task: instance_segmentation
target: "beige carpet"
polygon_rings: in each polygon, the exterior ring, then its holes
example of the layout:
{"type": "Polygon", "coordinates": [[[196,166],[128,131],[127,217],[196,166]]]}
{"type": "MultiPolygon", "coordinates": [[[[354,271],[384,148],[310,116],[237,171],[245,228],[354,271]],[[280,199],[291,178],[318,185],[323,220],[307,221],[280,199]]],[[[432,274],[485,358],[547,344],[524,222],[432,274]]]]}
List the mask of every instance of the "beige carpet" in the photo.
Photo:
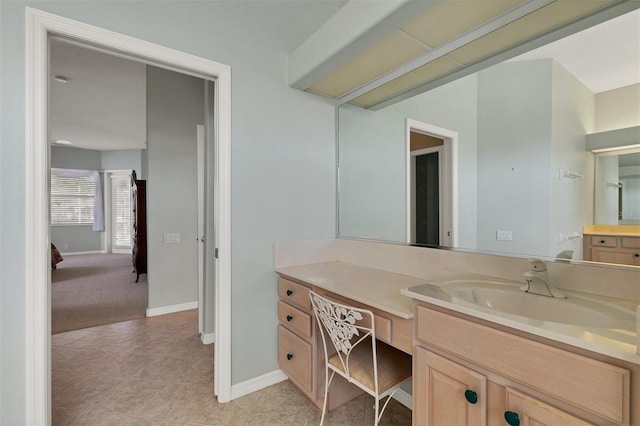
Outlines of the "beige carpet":
{"type": "Polygon", "coordinates": [[[131,254],[87,254],[85,255],[66,255],[63,260],[52,273],[51,305],[52,313],[52,333],[74,330],[145,317],[148,298],[148,286],[145,274],[140,275],[139,283],[135,283],[136,274],[132,273],[131,254]]]}

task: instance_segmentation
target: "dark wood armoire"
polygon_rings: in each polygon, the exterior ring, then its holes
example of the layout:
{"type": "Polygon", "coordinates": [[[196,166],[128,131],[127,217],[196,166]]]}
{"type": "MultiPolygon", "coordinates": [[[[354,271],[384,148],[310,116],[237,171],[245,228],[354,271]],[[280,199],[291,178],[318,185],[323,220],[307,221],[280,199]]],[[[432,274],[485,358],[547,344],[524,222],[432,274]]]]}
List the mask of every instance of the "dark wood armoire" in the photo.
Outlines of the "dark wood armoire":
{"type": "Polygon", "coordinates": [[[136,175],[133,171],[131,184],[132,186],[132,206],[133,212],[132,217],[133,223],[132,246],[132,254],[133,272],[136,273],[136,284],[139,280],[140,274],[147,273],[147,240],[146,235],[147,231],[146,216],[146,181],[136,179],[136,175]]]}

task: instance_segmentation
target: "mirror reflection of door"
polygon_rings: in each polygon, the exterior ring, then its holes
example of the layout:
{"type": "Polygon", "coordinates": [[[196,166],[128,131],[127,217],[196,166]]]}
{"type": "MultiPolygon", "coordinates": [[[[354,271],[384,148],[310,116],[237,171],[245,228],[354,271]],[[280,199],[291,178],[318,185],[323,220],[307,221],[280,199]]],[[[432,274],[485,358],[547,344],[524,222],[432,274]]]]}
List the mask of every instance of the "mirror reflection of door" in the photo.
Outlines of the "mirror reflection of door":
{"type": "Polygon", "coordinates": [[[416,219],[415,230],[415,243],[420,244],[432,245],[436,246],[440,245],[439,236],[439,171],[439,151],[415,156],[415,215],[416,219]]]}
{"type": "Polygon", "coordinates": [[[410,136],[411,177],[412,181],[411,190],[412,243],[424,245],[437,246],[441,245],[440,237],[441,229],[441,190],[442,180],[439,176],[442,172],[441,163],[442,157],[441,153],[444,145],[444,139],[433,136],[411,131],[410,136]]]}

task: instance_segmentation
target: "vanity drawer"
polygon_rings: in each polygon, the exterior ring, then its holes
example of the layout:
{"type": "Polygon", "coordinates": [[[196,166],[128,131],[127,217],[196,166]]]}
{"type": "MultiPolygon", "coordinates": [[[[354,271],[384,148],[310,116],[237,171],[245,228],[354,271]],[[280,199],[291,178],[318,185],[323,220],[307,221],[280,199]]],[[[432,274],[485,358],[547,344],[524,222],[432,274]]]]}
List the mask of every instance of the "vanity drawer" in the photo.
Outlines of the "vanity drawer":
{"type": "Polygon", "coordinates": [[[281,299],[294,304],[309,312],[311,307],[310,305],[309,288],[307,286],[279,277],[278,282],[278,294],[281,299]]]}
{"type": "Polygon", "coordinates": [[[618,424],[624,424],[629,422],[630,374],[628,370],[614,366],[521,337],[517,336],[422,306],[416,306],[416,336],[417,340],[446,351],[460,358],[512,380],[542,392],[618,424]]]}
{"type": "Polygon", "coordinates": [[[311,367],[312,349],[312,345],[285,328],[281,324],[278,328],[278,361],[281,368],[289,378],[306,392],[311,392],[311,377],[312,371],[311,367]]]}
{"type": "Polygon", "coordinates": [[[616,247],[617,245],[617,239],[616,237],[606,236],[592,236],[591,239],[591,245],[593,246],[604,247],[616,247]]]}
{"type": "MultiPolygon", "coordinates": [[[[376,339],[394,346],[408,353],[411,353],[411,343],[409,339],[409,345],[403,345],[393,338],[393,333],[394,323],[400,324],[403,320],[399,318],[393,320],[381,315],[378,310],[375,309],[339,295],[333,294],[327,294],[321,289],[313,289],[333,301],[347,305],[369,310],[374,314],[375,331],[376,339]]],[[[362,324],[369,327],[369,321],[365,319],[362,324]]]]}
{"type": "Polygon", "coordinates": [[[640,237],[621,237],[621,246],[624,248],[636,249],[640,248],[640,237]]]}
{"type": "Polygon", "coordinates": [[[290,329],[298,332],[307,338],[311,338],[312,320],[311,315],[304,312],[282,301],[278,301],[278,317],[281,324],[290,329]]]}

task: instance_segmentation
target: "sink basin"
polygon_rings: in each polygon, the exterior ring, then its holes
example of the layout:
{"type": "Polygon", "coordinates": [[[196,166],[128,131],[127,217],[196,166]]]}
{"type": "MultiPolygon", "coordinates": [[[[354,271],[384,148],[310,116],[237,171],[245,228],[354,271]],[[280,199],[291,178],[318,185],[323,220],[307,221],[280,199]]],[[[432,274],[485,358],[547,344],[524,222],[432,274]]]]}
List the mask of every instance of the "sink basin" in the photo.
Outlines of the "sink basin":
{"type": "Polygon", "coordinates": [[[495,311],[541,321],[601,328],[623,328],[627,329],[631,326],[635,328],[635,313],[631,310],[587,296],[578,295],[571,293],[567,299],[554,298],[526,293],[519,290],[519,285],[496,281],[474,280],[453,280],[442,283],[441,290],[456,304],[471,304],[489,311],[495,311]]]}

